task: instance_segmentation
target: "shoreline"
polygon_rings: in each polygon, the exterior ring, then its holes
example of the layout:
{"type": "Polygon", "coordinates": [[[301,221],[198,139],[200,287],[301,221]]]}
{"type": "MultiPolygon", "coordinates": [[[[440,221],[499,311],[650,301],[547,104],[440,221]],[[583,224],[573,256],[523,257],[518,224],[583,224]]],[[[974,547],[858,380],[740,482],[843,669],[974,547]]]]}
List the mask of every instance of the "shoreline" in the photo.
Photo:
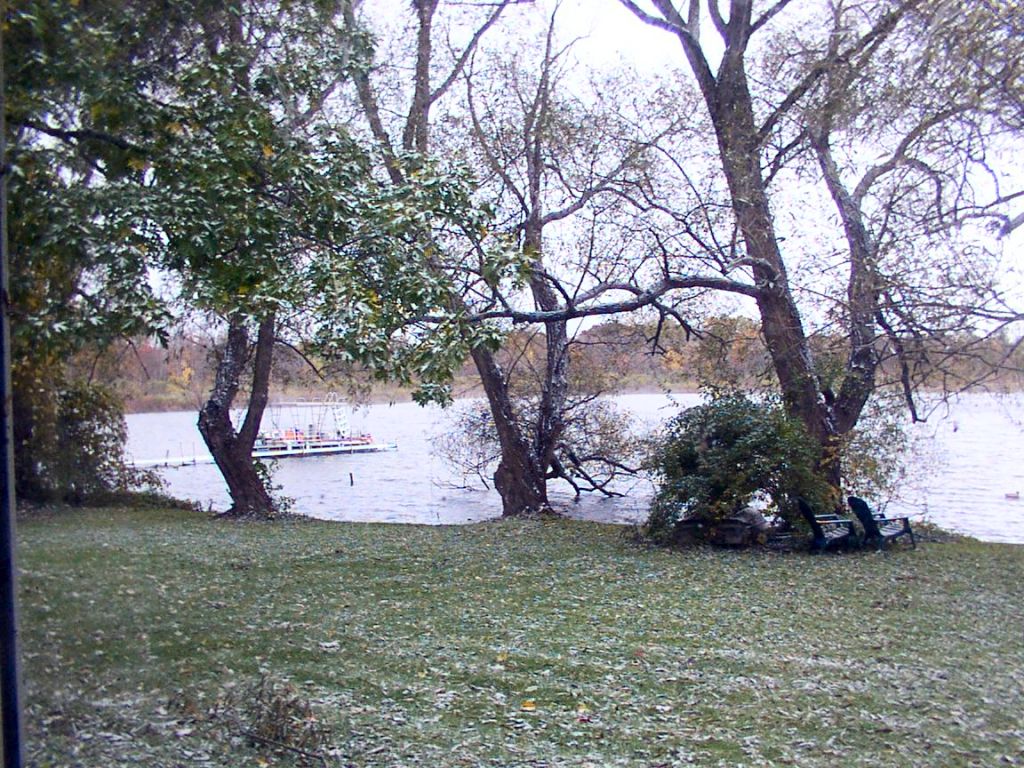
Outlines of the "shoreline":
{"type": "MultiPolygon", "coordinates": [[[[399,451],[359,461],[348,459],[281,460],[275,472],[275,483],[282,486],[281,494],[296,499],[295,510],[318,519],[346,518],[354,520],[421,523],[464,522],[500,516],[500,499],[492,492],[458,490],[464,481],[432,454],[432,441],[446,429],[452,414],[406,401],[389,408],[379,404],[350,415],[353,424],[363,431],[399,444],[399,451]],[[357,478],[353,488],[346,480],[353,469],[357,478]]],[[[1019,413],[1020,396],[974,395],[961,398],[946,419],[939,412],[925,425],[914,428],[911,445],[915,451],[897,496],[875,500],[891,513],[927,519],[946,528],[992,541],[1024,542],[1024,502],[1005,497],[1024,488],[1024,479],[1011,456],[1024,438],[1014,415],[1019,413]]],[[[136,458],[188,455],[204,447],[195,429],[196,411],[131,415],[129,453],[136,458]]],[[[647,487],[632,489],[625,500],[586,499],[574,505],[553,486],[552,502],[571,516],[628,523],[645,518],[647,487]]],[[[230,503],[215,470],[200,468],[164,471],[168,492],[179,498],[198,499],[204,508],[226,509],[230,503]]],[[[637,415],[636,423],[655,424],[675,413],[677,407],[661,408],[668,400],[661,392],[623,396],[613,401],[637,415]]],[[[675,397],[676,407],[691,404],[697,398],[681,395],[675,397]]]]}

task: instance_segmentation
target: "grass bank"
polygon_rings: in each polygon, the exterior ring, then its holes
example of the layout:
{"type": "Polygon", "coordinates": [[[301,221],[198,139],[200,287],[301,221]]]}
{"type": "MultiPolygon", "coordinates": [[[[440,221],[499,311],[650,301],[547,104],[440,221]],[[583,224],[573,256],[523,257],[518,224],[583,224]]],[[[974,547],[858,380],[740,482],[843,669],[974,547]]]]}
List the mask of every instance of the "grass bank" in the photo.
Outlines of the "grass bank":
{"type": "Polygon", "coordinates": [[[1024,746],[1024,548],[963,541],[925,544],[917,550],[828,556],[695,550],[672,552],[647,549],[629,541],[621,528],[573,521],[506,521],[463,527],[418,527],[310,522],[238,525],[183,512],[105,509],[46,513],[19,522],[23,638],[30,765],[193,765],[480,766],[674,766],[678,765],[949,766],[1019,764],[1024,746]],[[331,734],[322,741],[300,742],[312,758],[274,748],[244,733],[268,734],[252,719],[259,678],[293,684],[292,697],[310,701],[295,728],[331,734]]]}

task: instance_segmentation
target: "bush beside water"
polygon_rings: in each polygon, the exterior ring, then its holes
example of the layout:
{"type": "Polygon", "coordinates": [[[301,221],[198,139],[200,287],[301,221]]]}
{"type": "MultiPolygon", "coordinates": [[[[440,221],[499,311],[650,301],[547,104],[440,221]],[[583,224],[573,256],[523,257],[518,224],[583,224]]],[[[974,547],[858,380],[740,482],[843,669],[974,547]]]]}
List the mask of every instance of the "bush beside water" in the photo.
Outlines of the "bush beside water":
{"type": "Polygon", "coordinates": [[[657,490],[647,524],[647,533],[659,543],[671,543],[677,538],[680,522],[691,521],[707,524],[706,530],[714,530],[714,525],[741,512],[755,502],[766,503],[768,511],[790,524],[802,525],[795,501],[801,496],[822,510],[835,505],[834,492],[816,470],[820,449],[798,421],[787,416],[781,404],[773,400],[756,402],[743,394],[730,393],[715,396],[707,403],[686,410],[668,423],[661,444],[651,462],[656,476],[657,490]]]}

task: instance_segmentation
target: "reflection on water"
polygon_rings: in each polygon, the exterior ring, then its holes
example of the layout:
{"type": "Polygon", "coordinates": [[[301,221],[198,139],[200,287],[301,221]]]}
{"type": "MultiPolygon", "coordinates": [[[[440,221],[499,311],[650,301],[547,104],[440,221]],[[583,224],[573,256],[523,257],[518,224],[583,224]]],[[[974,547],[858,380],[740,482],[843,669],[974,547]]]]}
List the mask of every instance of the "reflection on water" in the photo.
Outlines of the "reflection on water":
{"type": "MultiPolygon", "coordinates": [[[[493,490],[467,490],[455,487],[463,484],[431,450],[431,442],[444,428],[446,417],[440,409],[406,403],[369,406],[352,414],[353,433],[370,432],[381,441],[398,443],[398,451],[376,454],[315,457],[279,460],[273,477],[282,494],[295,499],[295,511],[323,519],[430,524],[472,523],[501,515],[501,501],[493,490]]],[[[1024,470],[1019,459],[1024,448],[1024,399],[1018,396],[1000,398],[978,394],[965,397],[914,429],[918,443],[906,486],[887,510],[926,517],[939,525],[992,541],[1024,543],[1024,500],[1009,497],[1024,490],[1024,470]]],[[[129,454],[138,459],[201,454],[207,452],[195,427],[195,412],[129,415],[129,454]]],[[[552,500],[573,517],[623,523],[643,520],[651,491],[650,483],[638,482],[626,498],[606,499],[590,496],[575,504],[569,491],[552,492],[552,500]]],[[[170,493],[221,509],[229,505],[227,490],[214,465],[162,470],[170,493]]],[[[629,395],[616,398],[617,404],[633,413],[639,423],[654,425],[674,414],[677,407],[698,403],[698,396],[629,395]]]]}

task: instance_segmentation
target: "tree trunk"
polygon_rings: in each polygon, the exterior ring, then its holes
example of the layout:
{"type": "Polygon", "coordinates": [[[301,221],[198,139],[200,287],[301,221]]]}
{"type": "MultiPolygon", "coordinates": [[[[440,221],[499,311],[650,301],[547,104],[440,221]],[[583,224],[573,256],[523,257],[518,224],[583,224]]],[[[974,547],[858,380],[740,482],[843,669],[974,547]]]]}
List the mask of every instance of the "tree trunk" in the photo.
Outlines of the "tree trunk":
{"type": "Polygon", "coordinates": [[[418,16],[417,51],[413,96],[402,139],[403,149],[424,154],[428,153],[429,145],[430,109],[432,105],[430,81],[430,67],[432,59],[432,26],[439,0],[414,0],[413,4],[418,16]]]}
{"type": "Polygon", "coordinates": [[[480,376],[495,425],[501,451],[501,459],[494,476],[495,487],[502,499],[503,516],[516,516],[540,511],[548,507],[545,472],[529,441],[525,438],[516,419],[508,388],[508,381],[489,350],[478,348],[473,350],[472,356],[480,376]]]}
{"type": "MultiPolygon", "coordinates": [[[[490,351],[482,348],[474,350],[472,356],[486,394],[499,441],[501,459],[494,477],[495,487],[502,499],[504,516],[514,516],[539,511],[548,507],[547,488],[548,469],[554,462],[557,445],[564,429],[564,406],[568,388],[568,347],[566,322],[546,323],[547,366],[532,441],[528,439],[516,417],[509,390],[509,381],[490,351]]],[[[530,282],[535,298],[543,310],[558,309],[557,297],[541,275],[534,273],[530,282]]]]}
{"type": "MultiPolygon", "coordinates": [[[[545,146],[549,139],[547,132],[551,110],[554,25],[549,26],[537,97],[527,110],[526,158],[528,214],[524,223],[523,243],[526,254],[533,260],[529,283],[535,303],[542,311],[556,311],[561,308],[561,303],[544,269],[543,257],[544,204],[545,146]]],[[[547,478],[549,469],[556,466],[556,451],[564,430],[564,409],[568,391],[569,346],[566,320],[545,323],[546,363],[537,419],[534,429],[534,449],[540,468],[547,478]]]]}
{"type": "MultiPolygon", "coordinates": [[[[509,389],[510,380],[497,363],[492,352],[483,348],[473,350],[472,356],[487,398],[501,449],[501,458],[494,476],[495,487],[502,499],[503,516],[516,516],[548,509],[547,486],[548,468],[552,465],[556,447],[564,426],[563,410],[567,389],[568,345],[565,321],[546,323],[547,366],[532,441],[528,438],[516,416],[509,389]]],[[[557,299],[542,275],[535,271],[530,280],[531,288],[538,304],[543,310],[557,309],[557,299]]],[[[537,247],[539,240],[539,229],[536,238],[528,237],[529,247],[537,247]]]]}
{"type": "Polygon", "coordinates": [[[262,477],[257,470],[251,454],[267,402],[274,338],[274,317],[266,319],[260,323],[256,342],[252,388],[244,422],[237,432],[230,418],[231,408],[239,388],[239,381],[249,359],[249,337],[242,318],[236,315],[231,318],[224,352],[217,368],[214,387],[210,397],[199,413],[198,428],[228,486],[233,505],[226,514],[235,517],[272,518],[276,513],[276,508],[262,477]]]}
{"type": "Polygon", "coordinates": [[[876,344],[875,319],[878,308],[879,286],[875,267],[877,247],[866,225],[860,205],[843,184],[831,151],[827,132],[817,134],[812,133],[811,138],[827,186],[841,219],[850,253],[850,274],[847,289],[847,299],[849,348],[845,372],[836,395],[833,409],[838,435],[845,435],[853,429],[876,386],[876,373],[881,360],[876,344]]]}
{"type": "MultiPolygon", "coordinates": [[[[502,456],[494,477],[495,486],[502,498],[504,516],[514,516],[547,509],[545,463],[538,456],[539,445],[551,442],[537,438],[533,444],[525,437],[516,417],[507,380],[491,351],[481,347],[472,350],[472,357],[479,373],[496,429],[502,456]]],[[[435,92],[431,87],[431,76],[433,20],[439,4],[437,0],[413,0],[412,4],[417,16],[416,60],[412,98],[402,137],[402,149],[426,155],[430,149],[430,111],[436,97],[455,81],[453,76],[435,92]]],[[[388,173],[393,183],[400,184],[405,181],[405,173],[399,165],[391,141],[381,120],[379,108],[366,73],[356,73],[357,91],[373,135],[384,151],[388,173]]],[[[475,35],[469,47],[475,46],[480,36],[497,18],[505,4],[504,0],[496,6],[489,20],[475,35]]],[[[453,294],[450,298],[453,308],[464,308],[462,298],[453,294]]],[[[354,23],[353,6],[347,3],[344,11],[350,23],[354,23]]],[[[558,398],[557,388],[547,397],[553,404],[558,398]]]]}
{"type": "MultiPolygon", "coordinates": [[[[545,373],[535,433],[535,451],[545,471],[554,463],[556,450],[565,428],[565,404],[568,391],[568,371],[569,355],[566,322],[546,323],[546,349],[547,355],[545,373]]],[[[543,310],[555,310],[560,307],[556,303],[551,306],[540,305],[543,310]]],[[[546,286],[548,293],[552,293],[550,287],[546,286]]]]}
{"type": "Polygon", "coordinates": [[[775,232],[760,162],[761,140],[758,133],[740,44],[725,54],[715,86],[704,93],[715,129],[723,168],[729,187],[732,205],[759,291],[757,300],[765,341],[777,375],[785,404],[790,414],[800,419],[822,447],[821,470],[837,488],[839,483],[838,458],[836,448],[838,436],[834,417],[821,389],[807,337],[788,283],[788,277],[775,232]]]}

